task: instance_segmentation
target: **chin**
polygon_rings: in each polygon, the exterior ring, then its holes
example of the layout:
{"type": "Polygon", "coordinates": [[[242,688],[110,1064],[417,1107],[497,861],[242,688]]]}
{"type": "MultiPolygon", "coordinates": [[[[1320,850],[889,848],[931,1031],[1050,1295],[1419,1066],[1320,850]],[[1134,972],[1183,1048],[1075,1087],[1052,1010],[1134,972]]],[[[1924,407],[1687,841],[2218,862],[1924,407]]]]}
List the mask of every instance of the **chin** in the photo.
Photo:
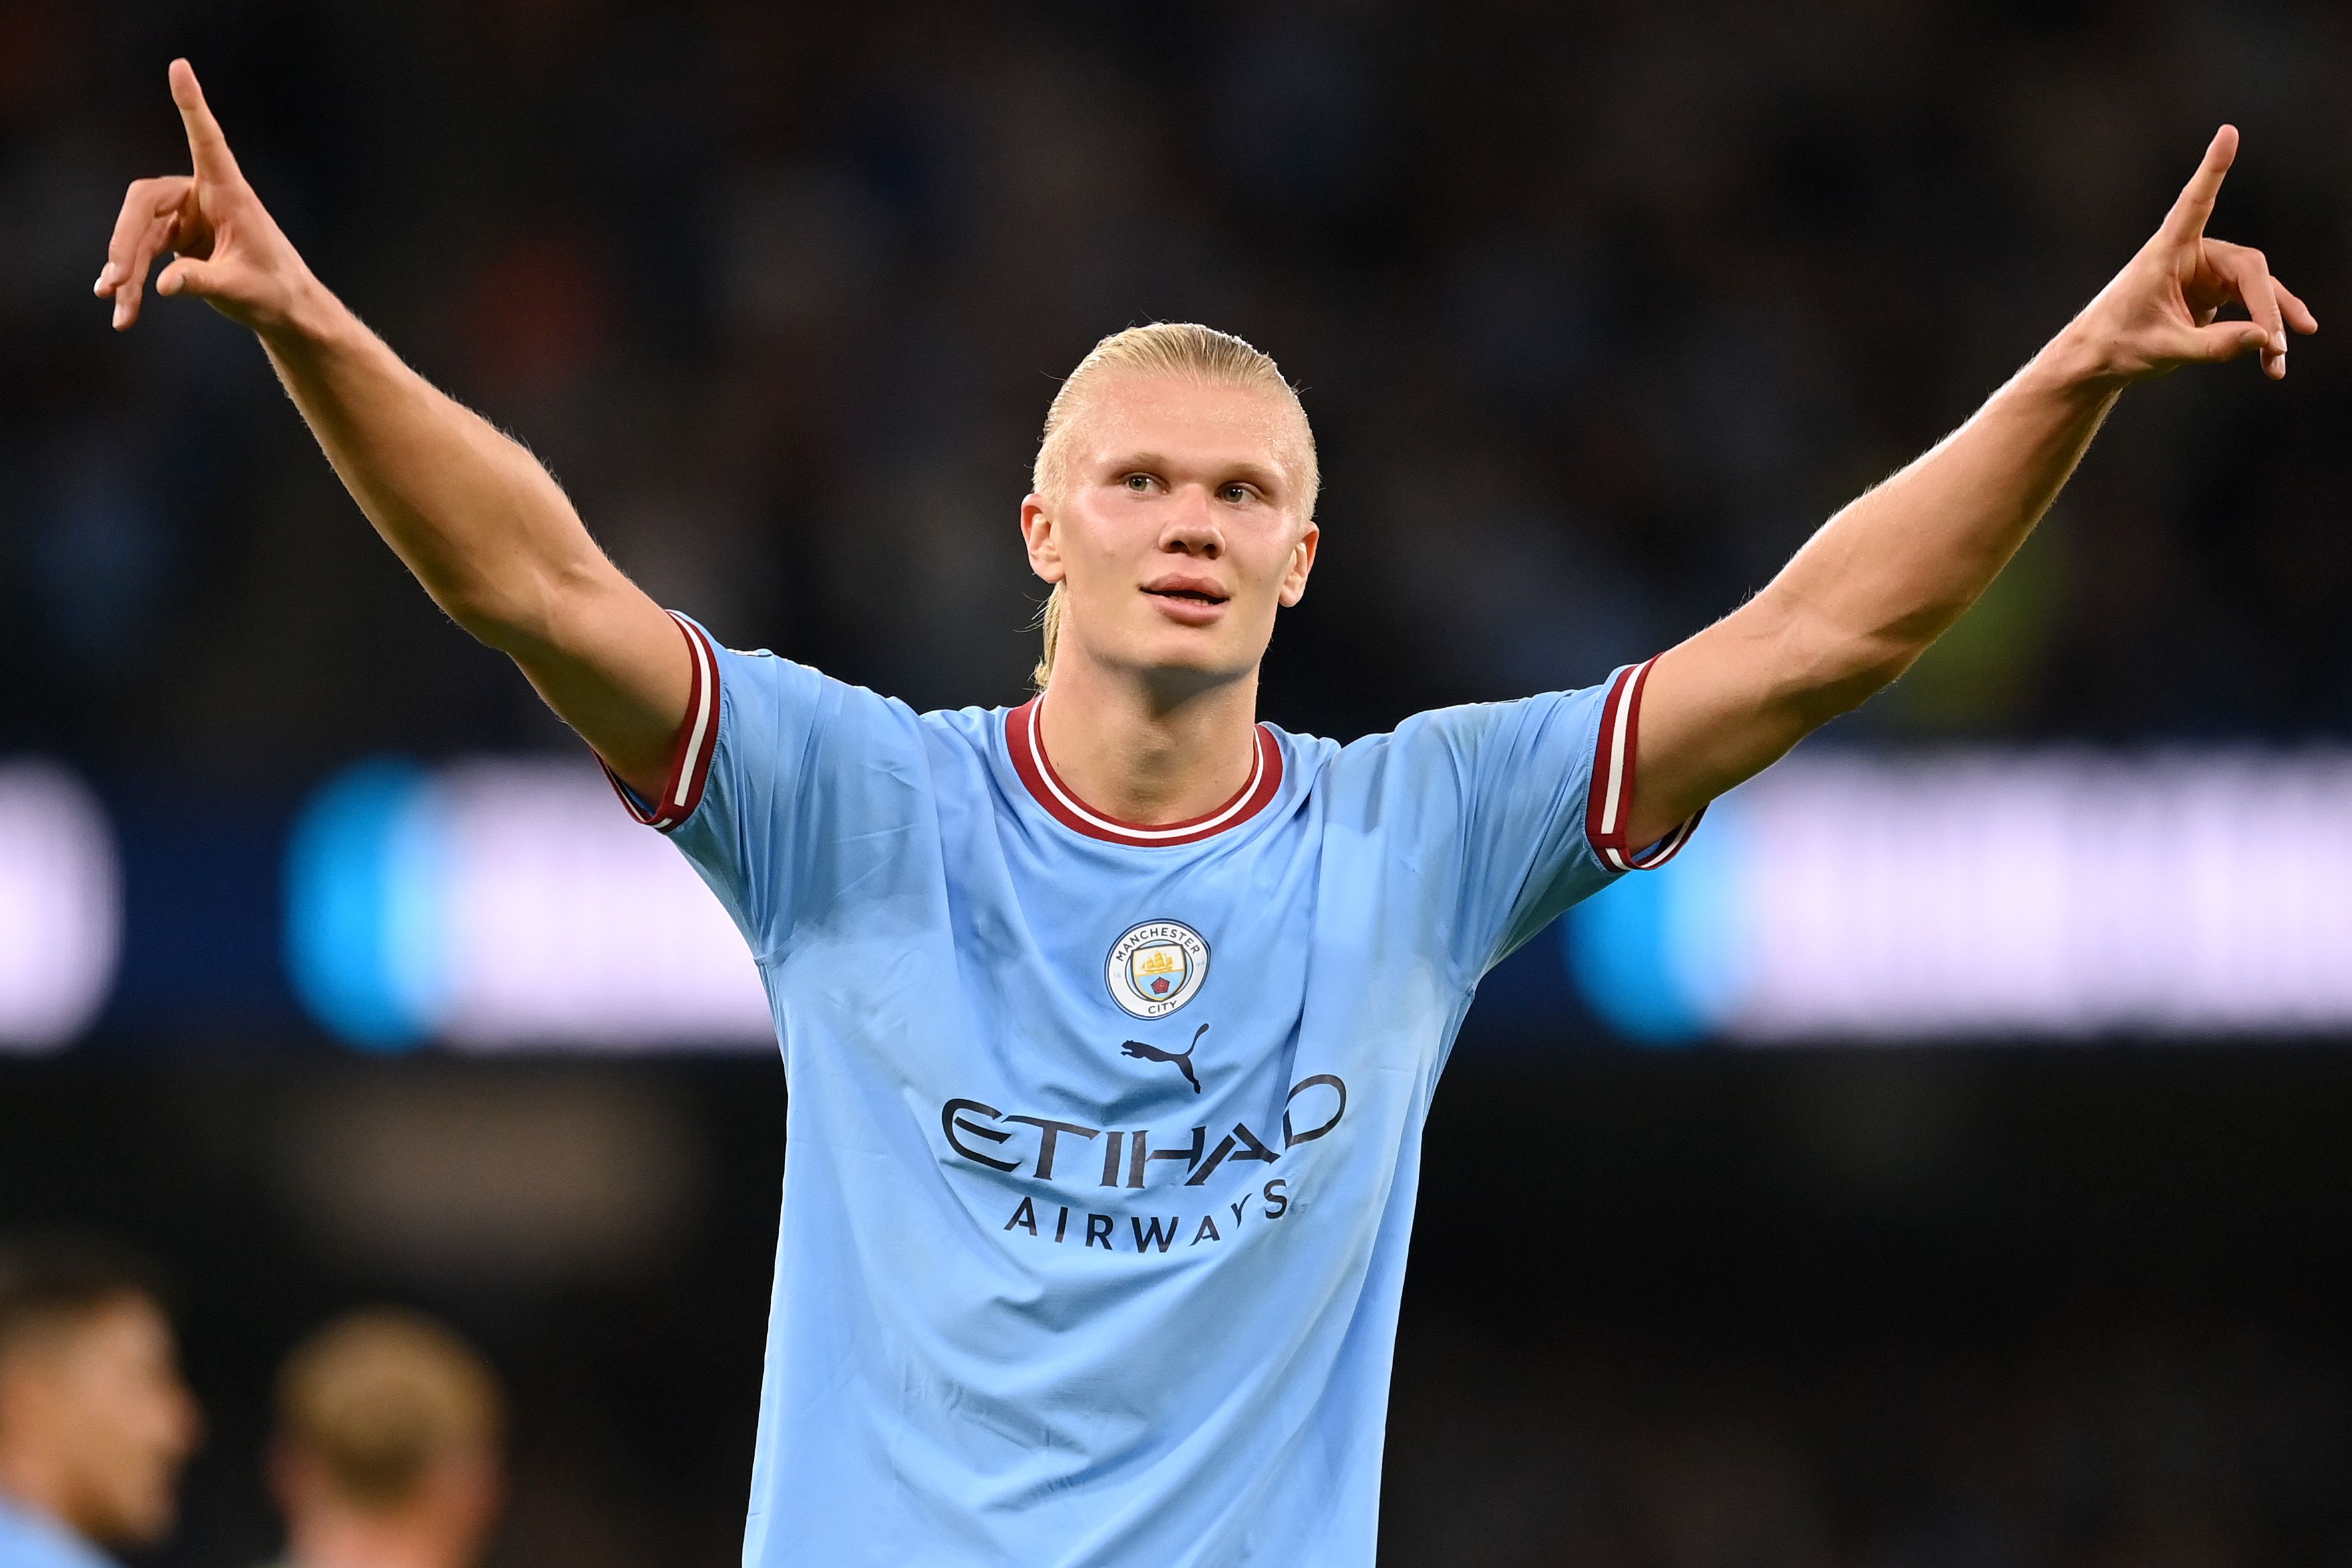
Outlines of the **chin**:
{"type": "Polygon", "coordinates": [[[1171,685],[1207,688],[1223,685],[1246,676],[1254,665],[1231,660],[1181,655],[1145,660],[1141,666],[1151,679],[1171,685]]]}
{"type": "Polygon", "coordinates": [[[1196,632],[1181,631],[1176,635],[1160,634],[1141,640],[1137,665],[1155,675],[1211,684],[1233,680],[1247,674],[1262,659],[1264,649],[1245,650],[1234,646],[1234,641],[1220,628],[1196,632]]]}
{"type": "Polygon", "coordinates": [[[170,1534],[176,1522],[176,1509],[166,1489],[162,1496],[120,1498],[110,1515],[92,1532],[105,1544],[124,1547],[143,1547],[157,1543],[170,1534]]]}

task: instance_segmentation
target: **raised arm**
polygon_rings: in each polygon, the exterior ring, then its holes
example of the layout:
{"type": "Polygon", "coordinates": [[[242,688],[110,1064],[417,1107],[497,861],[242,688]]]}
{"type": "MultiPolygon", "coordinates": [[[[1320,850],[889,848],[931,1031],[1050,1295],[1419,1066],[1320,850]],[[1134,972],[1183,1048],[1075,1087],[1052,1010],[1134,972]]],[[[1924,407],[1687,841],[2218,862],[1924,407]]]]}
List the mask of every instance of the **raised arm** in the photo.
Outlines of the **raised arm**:
{"type": "Polygon", "coordinates": [[[2228,361],[2255,351],[2272,379],[2284,376],[2288,330],[2315,332],[2312,312],[2271,275],[2260,252],[2205,237],[2203,231],[2239,143],[2235,128],[2223,127],[2158,233],[2078,317],[1955,433],[1829,520],[1754,600],[1659,658],[1649,673],[1641,705],[1628,841],[1640,846],[1664,836],[1714,798],[1769,766],[1811,731],[1894,681],[1972,603],[2013,555],[2058,494],[2124,387],[2191,362],[2228,361]],[[2251,319],[2216,321],[2220,309],[2241,304],[2251,319]]]}
{"type": "Polygon", "coordinates": [[[375,528],[436,602],[471,634],[510,655],[546,700],[634,788],[649,798],[659,794],[692,691],[692,656],[681,628],[605,558],[551,476],[524,449],[419,377],[313,277],[243,177],[185,60],[172,62],[169,83],[188,133],[193,173],[138,181],[131,186],[94,291],[113,301],[113,326],[125,330],[138,320],[148,268],[161,252],[177,253],[155,280],[158,294],[197,298],[255,331],[336,471],[375,528]]]}

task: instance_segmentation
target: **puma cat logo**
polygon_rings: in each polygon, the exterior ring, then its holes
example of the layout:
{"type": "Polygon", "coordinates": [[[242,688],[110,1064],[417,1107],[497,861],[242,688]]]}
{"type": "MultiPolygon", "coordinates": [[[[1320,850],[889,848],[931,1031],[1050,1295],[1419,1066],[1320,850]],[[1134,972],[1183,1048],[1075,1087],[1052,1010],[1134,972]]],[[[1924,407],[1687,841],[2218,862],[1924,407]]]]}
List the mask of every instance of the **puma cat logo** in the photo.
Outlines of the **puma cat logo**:
{"type": "Polygon", "coordinates": [[[1197,1093],[1202,1092],[1202,1085],[1196,1075],[1191,1060],[1201,1038],[1210,1026],[1205,1023],[1197,1029],[1190,1045],[1181,1052],[1170,1051],[1144,1042],[1127,1040],[1121,1044],[1122,1054],[1131,1058],[1171,1063],[1177,1067],[1197,1093]]]}

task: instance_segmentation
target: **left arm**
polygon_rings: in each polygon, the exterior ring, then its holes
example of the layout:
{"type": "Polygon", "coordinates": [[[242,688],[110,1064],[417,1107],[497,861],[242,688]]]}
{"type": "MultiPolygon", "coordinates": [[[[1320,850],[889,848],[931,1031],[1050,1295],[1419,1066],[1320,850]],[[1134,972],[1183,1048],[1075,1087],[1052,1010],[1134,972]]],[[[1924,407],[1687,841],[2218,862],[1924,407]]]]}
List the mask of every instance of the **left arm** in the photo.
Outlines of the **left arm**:
{"type": "Polygon", "coordinates": [[[2255,350],[2273,380],[2284,375],[2287,331],[2315,332],[2312,312],[2272,277],[2260,252],[2203,237],[2203,229],[2238,144],[2234,129],[2224,126],[2158,232],[2086,308],[1957,432],[1830,519],[1755,599],[1659,658],[1643,695],[1627,839],[1637,846],[1664,837],[1716,797],[1770,765],[1806,735],[1894,681],[1982,593],[2052,504],[2124,387],[2191,362],[2228,361],[2255,350]],[[2242,304],[2251,319],[2216,322],[2221,308],[2242,304]]]}

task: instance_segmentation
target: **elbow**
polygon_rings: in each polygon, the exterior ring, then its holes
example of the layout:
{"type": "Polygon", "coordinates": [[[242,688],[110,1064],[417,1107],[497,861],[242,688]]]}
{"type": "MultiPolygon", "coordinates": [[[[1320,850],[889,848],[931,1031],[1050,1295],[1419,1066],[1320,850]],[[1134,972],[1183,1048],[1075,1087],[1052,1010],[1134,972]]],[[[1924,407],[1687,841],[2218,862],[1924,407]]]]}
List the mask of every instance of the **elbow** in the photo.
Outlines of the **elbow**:
{"type": "Polygon", "coordinates": [[[533,618],[514,593],[482,584],[445,587],[431,597],[458,627],[478,641],[499,652],[514,653],[532,642],[533,618]]]}
{"type": "Polygon", "coordinates": [[[1934,631],[1922,624],[1899,623],[1864,630],[1815,625],[1791,628],[1777,696],[1808,733],[1857,708],[1906,673],[1933,642],[1934,631]]]}
{"type": "Polygon", "coordinates": [[[477,641],[496,651],[519,658],[557,641],[563,616],[556,596],[521,585],[475,584],[433,594],[436,602],[457,626],[477,641]]]}
{"type": "Polygon", "coordinates": [[[537,566],[497,579],[480,579],[446,587],[433,597],[460,628],[488,647],[518,658],[566,643],[567,630],[580,620],[580,606],[593,594],[592,574],[561,566],[537,566]]]}
{"type": "Polygon", "coordinates": [[[1857,662],[1852,668],[1811,685],[1794,695],[1791,704],[1804,731],[1809,733],[1856,709],[1899,677],[1911,660],[1857,662]]]}

